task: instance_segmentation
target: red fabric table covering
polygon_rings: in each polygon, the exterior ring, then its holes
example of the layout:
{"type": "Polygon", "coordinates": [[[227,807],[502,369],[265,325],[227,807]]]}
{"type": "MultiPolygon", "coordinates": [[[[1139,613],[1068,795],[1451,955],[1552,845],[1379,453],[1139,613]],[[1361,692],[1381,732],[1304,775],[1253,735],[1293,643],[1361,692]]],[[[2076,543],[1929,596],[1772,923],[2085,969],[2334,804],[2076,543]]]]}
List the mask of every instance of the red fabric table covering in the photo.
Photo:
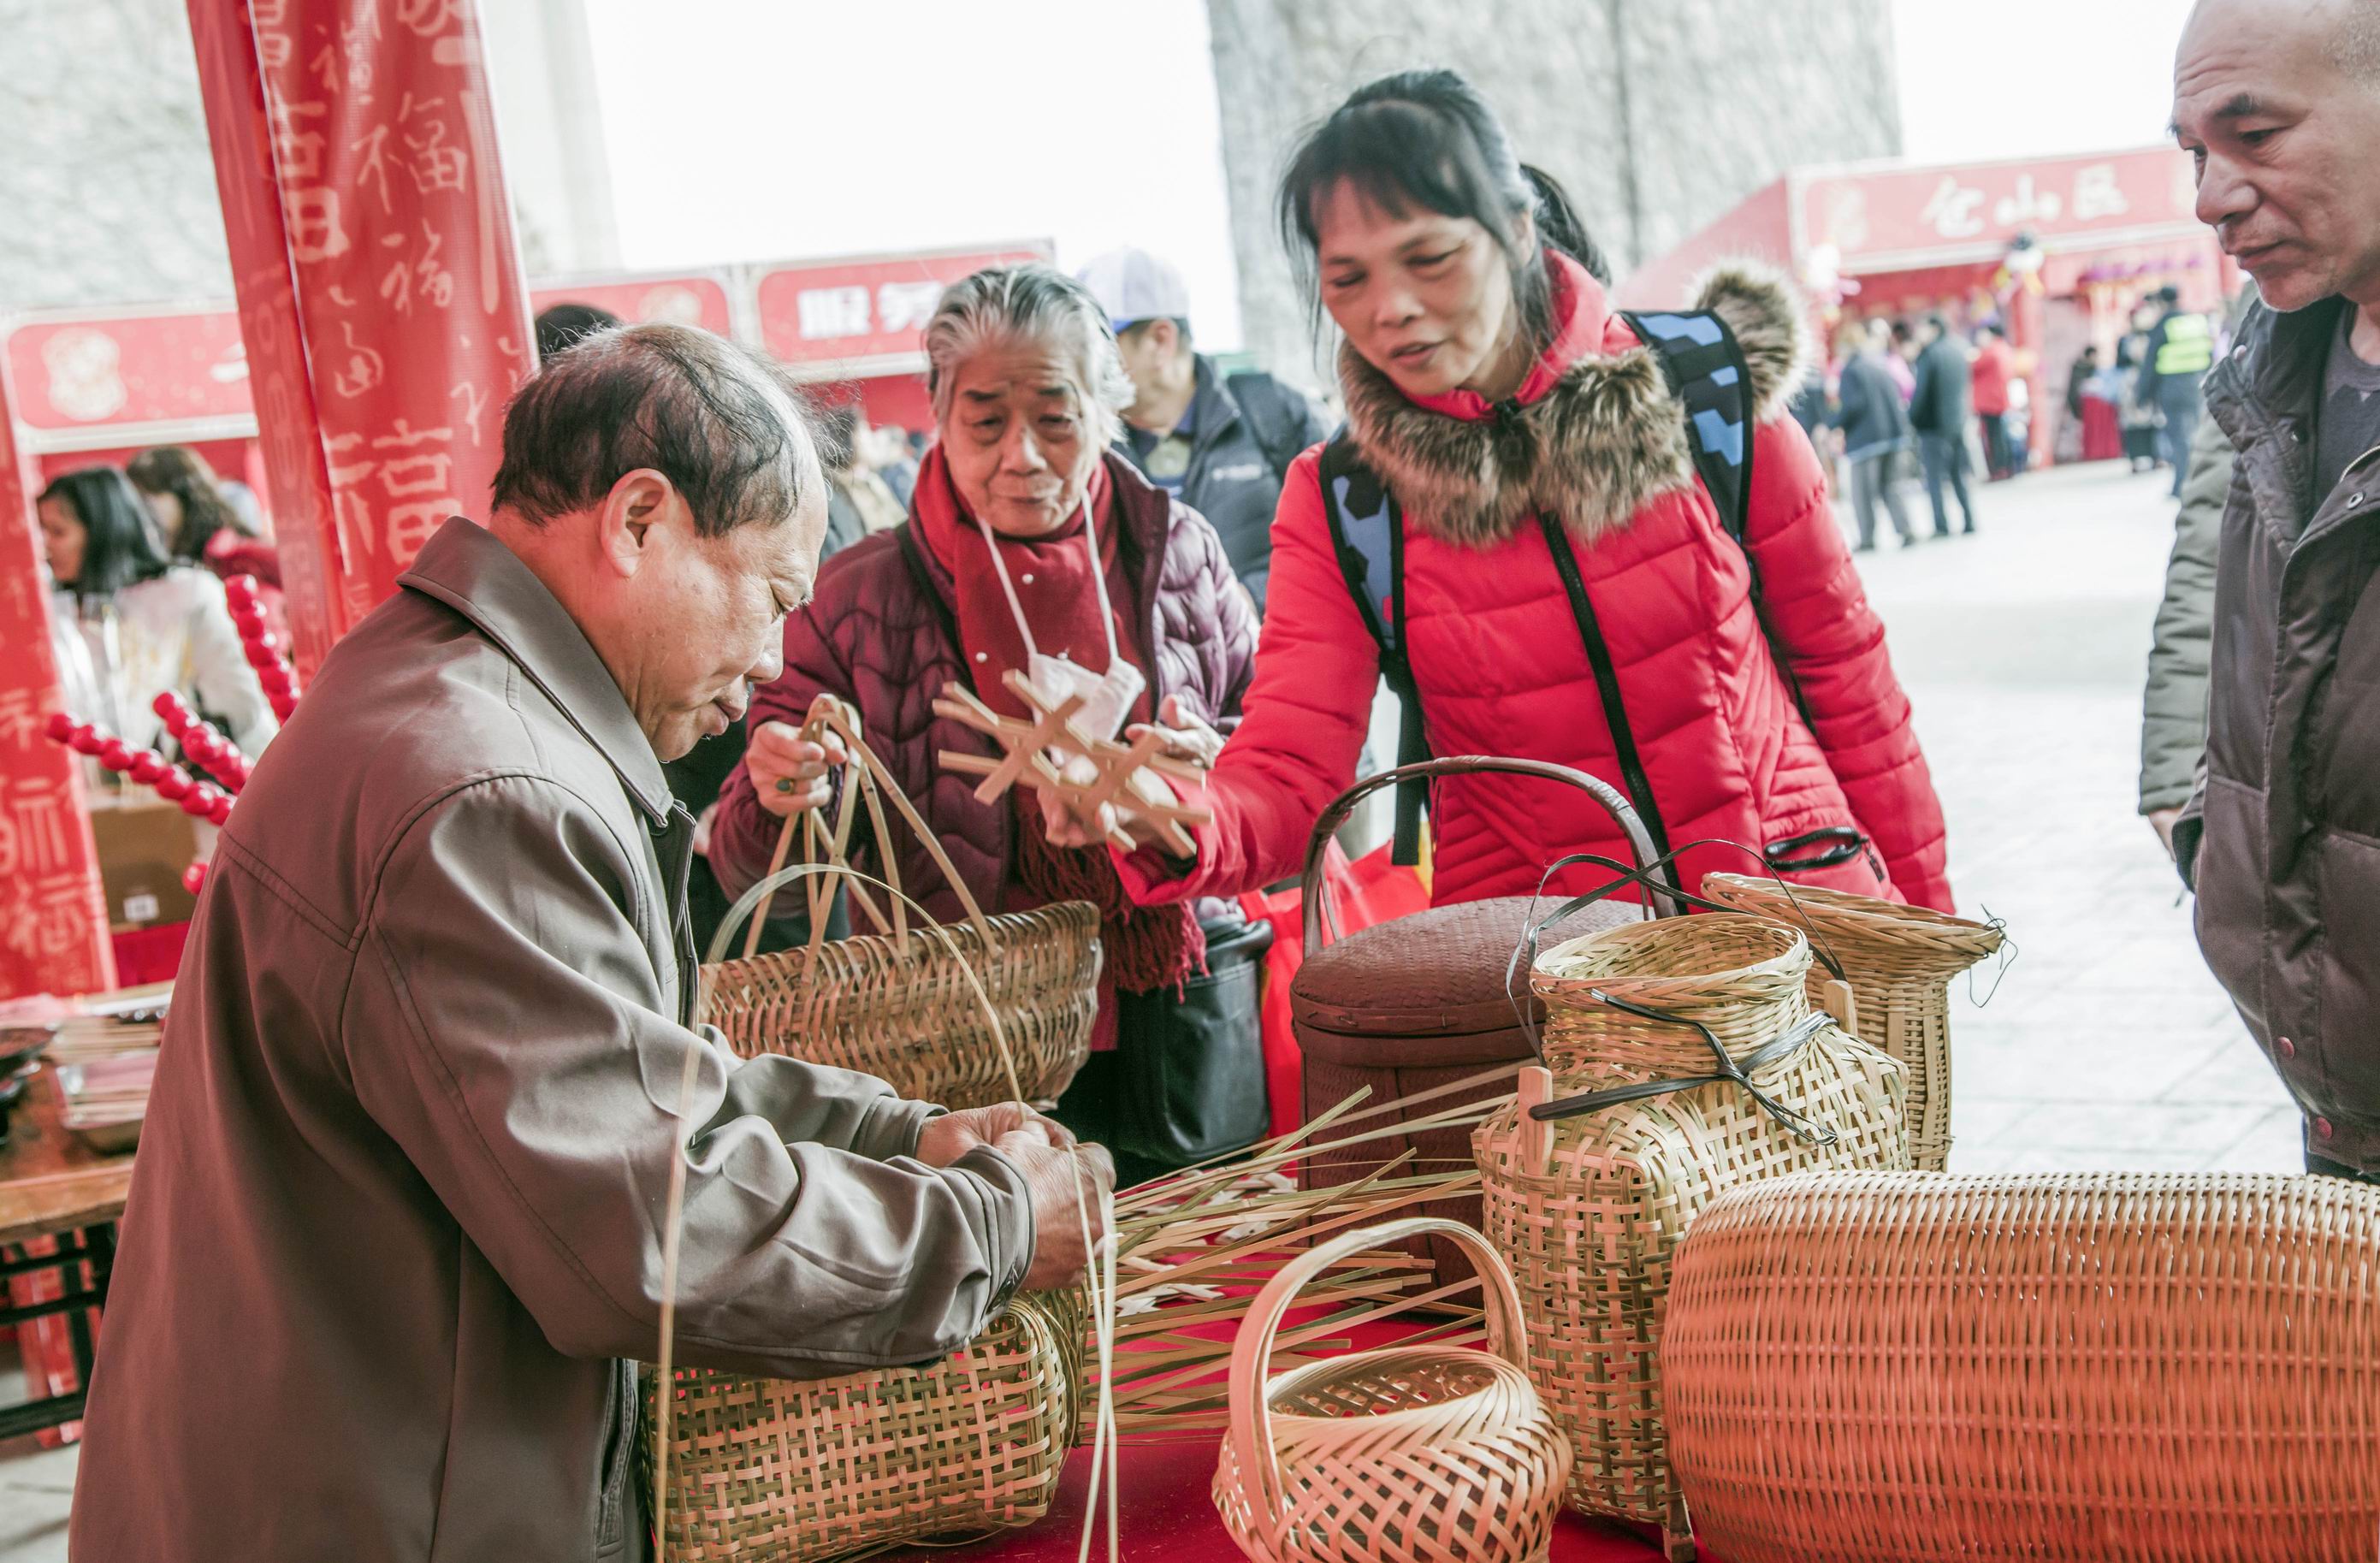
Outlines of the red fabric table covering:
{"type": "MultiPolygon", "coordinates": [[[[1221,1524],[1209,1495],[1219,1446],[1210,1439],[1123,1447],[1118,1504],[1123,1556],[1162,1559],[1164,1563],[1237,1563],[1242,1555],[1221,1524]]],[[[1060,1493],[1050,1513],[1034,1526],[962,1548],[905,1549],[892,1557],[1007,1563],[1075,1563],[1079,1546],[1092,1451],[1078,1448],[1068,1460],[1060,1493]]],[[[1549,1563],[1658,1563],[1662,1555],[1656,1535],[1565,1513],[1555,1530],[1549,1563]]],[[[1104,1530],[1093,1544],[1093,1559],[1106,1558],[1104,1530]]]]}

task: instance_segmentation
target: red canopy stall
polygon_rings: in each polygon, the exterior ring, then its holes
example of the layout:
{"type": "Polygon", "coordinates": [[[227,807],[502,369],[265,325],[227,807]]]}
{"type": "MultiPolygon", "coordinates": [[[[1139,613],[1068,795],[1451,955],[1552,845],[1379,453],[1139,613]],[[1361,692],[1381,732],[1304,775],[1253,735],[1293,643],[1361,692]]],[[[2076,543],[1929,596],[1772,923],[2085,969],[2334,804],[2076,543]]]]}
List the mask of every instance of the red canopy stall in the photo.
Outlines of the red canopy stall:
{"type": "Polygon", "coordinates": [[[1721,259],[1749,255],[1783,266],[1810,295],[1821,321],[1941,311],[1959,328],[1997,317],[2005,324],[2031,394],[2034,449],[2046,451],[2065,372],[2087,344],[2109,357],[2132,308],[2147,293],[2169,283],[2180,290],[2186,309],[2213,309],[2236,287],[2237,274],[2194,212],[2194,178],[2188,156],[2168,146],[2075,156],[1914,167],[1898,163],[1801,168],[1775,181],[1628,278],[1617,293],[1625,308],[1673,307],[1687,298],[1694,274],[1721,259]]]}

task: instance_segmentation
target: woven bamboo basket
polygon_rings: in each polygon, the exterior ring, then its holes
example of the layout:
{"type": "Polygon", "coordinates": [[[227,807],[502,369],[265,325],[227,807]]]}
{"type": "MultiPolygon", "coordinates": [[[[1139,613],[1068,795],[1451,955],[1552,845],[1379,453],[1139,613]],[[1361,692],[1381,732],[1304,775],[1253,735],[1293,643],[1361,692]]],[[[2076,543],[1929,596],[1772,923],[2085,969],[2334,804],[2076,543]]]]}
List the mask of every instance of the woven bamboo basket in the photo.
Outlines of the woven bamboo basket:
{"type": "Polygon", "coordinates": [[[1574,1451],[1567,1500],[1580,1511],[1663,1526],[1672,1557],[1692,1557],[1691,1527],[1665,1441],[1659,1354],[1673,1254],[1696,1214],[1730,1188],[1815,1167],[1907,1168],[1903,1074],[1897,1063],[1810,1011],[1804,988],[1810,950],[1800,933],[1751,916],[1719,914],[1626,925],[1568,941],[1539,956],[1531,979],[1549,1015],[1541,1048],[1549,1070],[1524,1071],[1521,1094],[1475,1132],[1488,1238],[1511,1260],[1526,1319],[1530,1375],[1563,1426],[1574,1451]],[[1653,1093],[1584,1115],[1542,1121],[1529,1112],[1550,1094],[1633,1089],[1653,1093]],[[1714,1046],[1684,1021],[1698,1022],[1741,1067],[1741,1078],[1714,1081],[1714,1046]],[[1753,1091],[1807,1125],[1808,1135],[1773,1116],[1753,1091]],[[1613,1008],[1596,994],[1675,1019],[1658,1021],[1613,1008]],[[1788,1050],[1762,1060],[1761,1050],[1773,1042],[1788,1050]]]}
{"type": "Polygon", "coordinates": [[[795,820],[789,818],[771,875],[739,900],[716,935],[701,983],[703,1018],[718,1027],[739,1057],[781,1054],[877,1075],[903,1096],[961,1109],[1010,1100],[1014,1093],[989,1018],[963,973],[971,967],[995,1008],[1027,1101],[1054,1103],[1087,1059],[1098,1007],[1099,915],[1087,903],[1065,903],[987,917],[928,827],[844,714],[814,707],[809,732],[824,728],[842,736],[851,755],[839,818],[830,829],[815,811],[801,817],[808,857],[823,862],[810,897],[813,937],[806,948],[773,953],[719,960],[747,915],[756,929],[780,880],[795,820]],[[851,834],[857,806],[868,809],[879,842],[892,839],[882,803],[888,798],[921,839],[965,909],[966,921],[945,927],[914,927],[901,894],[897,853],[885,853],[889,912],[848,875],[851,834]],[[844,875],[855,903],[880,931],[825,941],[828,876],[844,875]]]}
{"type": "Polygon", "coordinates": [[[1234,1339],[1230,1375],[1231,1419],[1212,1485],[1217,1508],[1241,1550],[1258,1563],[1532,1563],[1546,1557],[1571,1455],[1566,1440],[1527,1379],[1521,1350],[1522,1316],[1510,1272],[1476,1231],[1455,1221],[1421,1217],[1346,1233],[1291,1261],[1259,1293],[1234,1339]],[[1354,1353],[1309,1363],[1266,1381],[1281,1319],[1305,1281],[1338,1259],[1421,1236],[1442,1238],[1463,1249],[1482,1278],[1488,1339],[1486,1353],[1432,1343],[1354,1353]]]}
{"type": "Polygon", "coordinates": [[[1704,1538],[1731,1563],[1800,1563],[1815,1557],[1904,1563],[1949,1557],[2055,1563],[2370,1563],[2380,1534],[2380,1190],[2330,1179],[2211,1175],[2071,1174],[2037,1177],[1828,1173],[1742,1188],[1703,1213],[1678,1260],[1664,1359],[1676,1462],[1704,1538]]]}
{"type": "MultiPolygon", "coordinates": [[[[973,1344],[924,1367],[873,1370],[813,1382],[757,1378],[694,1367],[673,1371],[674,1402],[661,1557],[669,1563],[764,1558],[797,1563],[933,1537],[986,1533],[1028,1524],[1047,1513],[1078,1428],[1085,1324],[1078,1294],[1062,1292],[1022,1295],[973,1344]]],[[[649,1472],[658,1420],[650,1402],[641,1431],[649,1472]]],[[[657,1382],[647,1368],[649,1403],[657,1382]]]]}
{"type": "MultiPolygon", "coordinates": [[[[1796,885],[1788,891],[1767,878],[1712,873],[1702,881],[1703,895],[1745,912],[1804,929],[1840,963],[1855,1001],[1852,1031],[1900,1061],[1907,1074],[1912,1164],[1919,1170],[1943,1170],[1952,1135],[1951,1057],[1948,1019],[1949,981],[2002,948],[2003,935],[1998,927],[1884,900],[1796,885]]],[[[1816,988],[1830,978],[1823,966],[1814,964],[1810,975],[1813,1003],[1820,1000],[1816,988]]]]}

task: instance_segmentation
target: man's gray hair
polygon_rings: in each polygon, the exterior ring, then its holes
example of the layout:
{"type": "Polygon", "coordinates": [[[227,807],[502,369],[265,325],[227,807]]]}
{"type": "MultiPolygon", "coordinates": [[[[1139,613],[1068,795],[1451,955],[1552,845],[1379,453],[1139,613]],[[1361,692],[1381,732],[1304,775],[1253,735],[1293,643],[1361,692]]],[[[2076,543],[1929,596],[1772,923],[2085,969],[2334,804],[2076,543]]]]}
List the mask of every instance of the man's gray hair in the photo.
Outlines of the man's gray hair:
{"type": "Polygon", "coordinates": [[[2367,88],[2380,87],[2380,5],[2372,0],[2341,0],[2337,8],[2338,26],[2333,38],[2333,57],[2345,75],[2367,88]]]}
{"type": "Polygon", "coordinates": [[[781,523],[794,513],[813,483],[822,488],[820,431],[802,392],[782,365],[699,328],[657,323],[596,331],[552,356],[517,389],[504,414],[502,463],[492,486],[494,503],[535,524],[598,504],[627,472],[648,467],[666,475],[684,498],[702,536],[717,536],[749,522],[781,523]]]}
{"type": "Polygon", "coordinates": [[[958,369],[976,353],[997,344],[1022,342],[1046,347],[1069,364],[1101,446],[1117,436],[1121,414],[1135,394],[1104,310],[1083,285],[1049,266],[1037,262],[986,268],[947,287],[924,332],[929,395],[938,422],[949,417],[958,369]]]}

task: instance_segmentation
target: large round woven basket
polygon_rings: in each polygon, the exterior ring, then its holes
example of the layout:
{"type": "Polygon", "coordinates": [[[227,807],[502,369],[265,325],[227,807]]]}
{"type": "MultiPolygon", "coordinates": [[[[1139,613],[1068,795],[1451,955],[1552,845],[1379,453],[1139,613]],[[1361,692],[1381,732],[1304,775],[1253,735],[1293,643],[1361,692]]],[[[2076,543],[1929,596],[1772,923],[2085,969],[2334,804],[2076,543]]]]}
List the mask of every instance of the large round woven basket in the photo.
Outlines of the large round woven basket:
{"type": "MultiPolygon", "coordinates": [[[[1749,1084],[1833,1138],[1821,1145],[1780,1122],[1736,1081],[1694,1085],[1548,1123],[1528,1113],[1548,1086],[1542,1072],[1524,1072],[1522,1096],[1480,1126],[1475,1136],[1488,1237],[1510,1259],[1526,1318],[1530,1375],[1569,1436],[1574,1455],[1567,1498],[1579,1510],[1664,1526],[1673,1557],[1691,1556],[1688,1517],[1665,1442],[1661,1349],[1672,1257],[1696,1215],[1728,1189],[1815,1167],[1906,1168],[1902,1071],[1887,1056],[1827,1024],[1797,1048],[1748,1072],[1749,1084]]],[[[1810,952],[1801,934],[1749,915],[1710,915],[1628,925],[1565,942],[1539,958],[1532,981],[1548,1013],[1543,1046],[1560,1097],[1712,1073],[1711,1045],[1682,1020],[1700,1022],[1735,1059],[1797,1030],[1811,1015],[1803,985],[1810,952]],[[1612,1008],[1595,994],[1676,1018],[1656,1022],[1612,1008]]]]}
{"type": "Polygon", "coordinates": [[[703,971],[704,1013],[742,1058],[775,1053],[878,1075],[905,1096],[958,1109],[1005,1101],[1014,1095],[987,1017],[963,975],[961,958],[976,971],[998,1013],[1027,1100],[1049,1101],[1062,1094],[1087,1056],[1100,959],[1098,911],[1087,903],[1064,903],[988,918],[991,940],[971,921],[902,935],[871,934],[710,965],[703,971]]]}
{"type": "MultiPolygon", "coordinates": [[[[1023,1295],[969,1347],[924,1367],[875,1370],[814,1381],[762,1379],[692,1367],[674,1371],[675,1399],[660,1557],[668,1563],[763,1558],[802,1563],[926,1538],[996,1532],[1031,1523],[1047,1513],[1078,1427],[1084,1321],[1077,1293],[1023,1295]]],[[[649,1491],[656,1377],[648,1368],[642,1434],[649,1491]]]]}
{"type": "MultiPolygon", "coordinates": [[[[1951,1057],[1948,1019],[1949,981],[2002,948],[2000,928],[1914,906],[1839,891],[1796,885],[1788,890],[1769,878],[1711,873],[1702,881],[1703,895],[1745,912],[1807,930],[1840,964],[1856,1003],[1852,1030],[1900,1061],[1907,1072],[1912,1167],[1924,1171],[1944,1169],[1951,1137],[1951,1057]]],[[[1808,976],[1814,991],[1831,978],[1823,965],[1814,964],[1808,976]]]]}
{"type": "Polygon", "coordinates": [[[2380,1190],[2323,1178],[2075,1173],[2035,1177],[1828,1173],[1738,1189],[1702,1214],[1678,1258],[1663,1363],[1675,1460],[1703,1539],[1731,1563],[2023,1559],[2030,1563],[2370,1563],[2380,1538],[2380,1190]]]}
{"type": "Polygon", "coordinates": [[[1532,1563],[1546,1557],[1570,1456],[1567,1444],[1524,1373],[1519,1343],[1523,1324],[1510,1273],[1478,1233],[1459,1223],[1422,1217],[1345,1233],[1292,1260],[1259,1293],[1235,1338],[1230,1375],[1231,1423],[1218,1460],[1212,1495],[1229,1533],[1254,1563],[1532,1563]],[[1267,1369],[1281,1320],[1302,1285],[1335,1261],[1425,1235],[1461,1245],[1481,1276],[1488,1341],[1486,1352],[1433,1344],[1392,1348],[1323,1359],[1267,1380],[1267,1369]]]}

